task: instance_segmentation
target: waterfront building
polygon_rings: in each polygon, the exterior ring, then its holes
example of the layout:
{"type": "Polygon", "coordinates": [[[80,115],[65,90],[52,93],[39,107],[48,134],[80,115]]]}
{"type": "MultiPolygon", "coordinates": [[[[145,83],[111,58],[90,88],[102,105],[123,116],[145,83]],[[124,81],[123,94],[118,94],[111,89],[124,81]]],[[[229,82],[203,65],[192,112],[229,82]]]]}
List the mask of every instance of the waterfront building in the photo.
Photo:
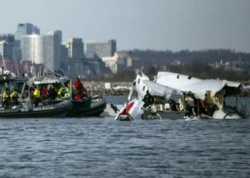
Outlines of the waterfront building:
{"type": "Polygon", "coordinates": [[[116,40],[104,40],[100,41],[96,40],[98,41],[87,41],[86,44],[86,55],[88,56],[92,56],[96,55],[100,58],[106,57],[110,57],[113,56],[116,51],[116,40]]]}

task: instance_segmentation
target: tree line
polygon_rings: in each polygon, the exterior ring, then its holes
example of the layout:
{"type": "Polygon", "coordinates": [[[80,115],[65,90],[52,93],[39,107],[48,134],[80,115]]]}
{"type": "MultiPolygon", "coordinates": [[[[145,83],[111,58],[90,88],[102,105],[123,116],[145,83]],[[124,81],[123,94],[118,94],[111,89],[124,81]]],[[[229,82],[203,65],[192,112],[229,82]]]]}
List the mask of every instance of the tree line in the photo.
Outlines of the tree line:
{"type": "Polygon", "coordinates": [[[134,60],[133,63],[133,67],[137,68],[141,66],[148,67],[149,67],[155,64],[161,65],[165,65],[170,62],[174,60],[178,60],[185,64],[189,64],[192,63],[193,59],[201,59],[205,62],[210,63],[219,62],[217,61],[223,60],[223,62],[230,61],[234,61],[239,60],[239,58],[244,61],[250,61],[250,53],[242,52],[237,51],[229,49],[209,49],[197,51],[183,50],[175,52],[168,50],[164,51],[150,50],[144,50],[134,49],[136,50],[126,51],[122,51],[127,53],[131,56],[139,60],[134,60]]]}
{"type": "MultiPolygon", "coordinates": [[[[249,81],[250,77],[250,74],[247,72],[240,71],[226,70],[222,68],[214,68],[210,66],[205,62],[201,60],[195,59],[196,60],[192,60],[189,64],[181,65],[172,65],[169,63],[165,65],[161,66],[155,66],[153,65],[149,67],[144,68],[143,71],[150,79],[152,79],[157,75],[158,71],[167,71],[172,72],[189,75],[195,77],[203,79],[217,79],[235,81],[249,81]]],[[[136,75],[136,71],[132,68],[125,68],[124,70],[120,71],[111,78],[106,80],[107,81],[111,81],[115,82],[124,81],[132,82],[135,79],[136,75]]],[[[103,80],[105,81],[104,77],[103,80]]]]}

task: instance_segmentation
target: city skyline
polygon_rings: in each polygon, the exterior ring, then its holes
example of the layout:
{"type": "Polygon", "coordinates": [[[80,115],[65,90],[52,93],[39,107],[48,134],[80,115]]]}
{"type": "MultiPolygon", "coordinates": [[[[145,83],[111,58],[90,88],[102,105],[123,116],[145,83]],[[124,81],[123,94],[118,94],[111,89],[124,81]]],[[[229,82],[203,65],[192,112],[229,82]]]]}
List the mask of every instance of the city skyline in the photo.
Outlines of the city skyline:
{"type": "Polygon", "coordinates": [[[134,1],[130,0],[122,1],[112,0],[108,0],[104,2],[100,0],[82,1],[53,0],[53,1],[46,0],[42,1],[36,0],[22,0],[18,1],[12,0],[2,0],[0,8],[1,13],[9,16],[0,16],[0,21],[4,24],[1,28],[0,33],[6,33],[15,32],[17,23],[32,23],[37,25],[41,30],[41,35],[51,30],[61,29],[63,33],[63,42],[68,38],[81,38],[85,41],[91,40],[116,39],[119,43],[117,50],[143,49],[168,50],[178,51],[184,49],[194,50],[224,48],[234,49],[240,51],[250,52],[250,25],[248,22],[250,1],[246,0],[212,0],[208,1],[204,0],[191,0],[187,1],[183,0],[167,0],[138,0],[134,1]],[[9,13],[8,8],[11,7],[13,14],[9,13]],[[30,8],[34,4],[34,8],[30,8]]]}

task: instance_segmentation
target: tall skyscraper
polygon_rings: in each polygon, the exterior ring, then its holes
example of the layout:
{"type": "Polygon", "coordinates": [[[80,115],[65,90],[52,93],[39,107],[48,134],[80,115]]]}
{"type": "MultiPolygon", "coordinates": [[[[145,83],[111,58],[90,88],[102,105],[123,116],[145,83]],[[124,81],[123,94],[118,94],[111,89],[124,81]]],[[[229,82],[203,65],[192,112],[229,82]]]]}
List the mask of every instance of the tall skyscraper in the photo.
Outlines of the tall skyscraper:
{"type": "Polygon", "coordinates": [[[14,39],[14,35],[12,34],[0,34],[0,41],[4,41],[9,42],[11,43],[15,41],[14,39]]]}
{"type": "Polygon", "coordinates": [[[69,58],[68,55],[68,49],[65,43],[61,43],[61,62],[67,62],[69,58]]]}
{"type": "Polygon", "coordinates": [[[57,30],[53,32],[56,33],[60,36],[60,42],[62,42],[62,31],[61,30],[57,30]]]}
{"type": "Polygon", "coordinates": [[[12,60],[12,50],[14,46],[14,35],[12,34],[0,34],[0,57],[4,56],[4,58],[8,58],[8,59],[12,60]]]}
{"type": "Polygon", "coordinates": [[[68,55],[69,59],[79,59],[83,57],[84,51],[84,46],[83,42],[81,38],[68,38],[66,42],[66,45],[68,49],[68,55]]]}
{"type": "Polygon", "coordinates": [[[60,60],[61,50],[60,52],[61,47],[60,36],[58,33],[50,32],[48,34],[42,35],[37,35],[35,34],[31,35],[27,35],[23,37],[22,38],[22,60],[27,61],[31,61],[37,64],[43,64],[49,69],[53,71],[56,70],[60,69],[60,60]]]}
{"type": "Polygon", "coordinates": [[[21,51],[22,47],[21,40],[23,36],[27,35],[36,34],[40,34],[40,29],[36,26],[32,25],[34,24],[28,23],[21,23],[17,25],[17,29],[15,33],[15,43],[14,47],[12,51],[13,60],[21,60],[22,56],[20,55],[22,54],[21,51]]]}
{"type": "Polygon", "coordinates": [[[33,26],[33,33],[36,34],[40,34],[40,30],[37,26],[33,26]]]}
{"type": "Polygon", "coordinates": [[[12,50],[14,43],[12,43],[5,41],[0,41],[0,58],[7,58],[11,60],[12,58],[12,50]]]}
{"type": "Polygon", "coordinates": [[[87,56],[92,56],[96,55],[100,58],[106,57],[110,57],[113,56],[116,51],[116,40],[109,40],[107,41],[87,41],[86,44],[86,52],[87,56]]]}
{"type": "Polygon", "coordinates": [[[34,24],[28,23],[21,23],[17,25],[17,29],[15,35],[15,40],[17,41],[21,41],[22,36],[27,35],[35,34],[39,34],[40,32],[40,31],[37,26],[32,25],[34,24]]]}

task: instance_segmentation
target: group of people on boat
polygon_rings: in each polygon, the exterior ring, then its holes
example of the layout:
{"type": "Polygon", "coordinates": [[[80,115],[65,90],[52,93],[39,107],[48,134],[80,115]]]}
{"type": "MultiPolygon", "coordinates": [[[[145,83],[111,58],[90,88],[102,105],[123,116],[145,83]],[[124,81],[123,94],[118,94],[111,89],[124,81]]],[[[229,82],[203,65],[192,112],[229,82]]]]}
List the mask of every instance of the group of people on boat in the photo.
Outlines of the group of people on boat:
{"type": "MultiPolygon", "coordinates": [[[[62,85],[61,86],[58,90],[52,83],[49,87],[49,89],[48,90],[46,86],[41,87],[39,95],[39,97],[37,95],[38,92],[34,92],[37,91],[38,91],[37,86],[33,84],[32,85],[30,88],[30,92],[34,97],[35,99],[36,97],[39,98],[40,97],[43,99],[48,99],[55,100],[57,97],[62,100],[68,99],[70,96],[69,81],[68,81],[62,85]]],[[[73,99],[78,100],[80,100],[84,97],[82,96],[87,96],[87,92],[80,80],[78,77],[75,83],[74,81],[74,85],[75,89],[73,93],[73,99]]]]}
{"type": "MultiPolygon", "coordinates": [[[[52,83],[47,90],[47,86],[38,86],[33,83],[32,83],[30,87],[26,86],[25,90],[22,94],[22,96],[15,88],[11,94],[10,95],[10,90],[7,86],[4,90],[2,97],[2,106],[5,110],[7,108],[11,105],[9,104],[18,105],[18,99],[22,97],[24,98],[28,98],[26,97],[30,96],[30,98],[33,102],[36,108],[38,106],[40,101],[49,99],[50,100],[54,100],[58,98],[62,100],[69,99],[71,94],[69,87],[69,81],[63,84],[65,85],[61,85],[59,89],[56,89],[56,88],[52,83]]],[[[78,77],[75,83],[74,81],[74,85],[75,89],[73,93],[72,91],[73,99],[77,100],[81,100],[84,96],[87,96],[87,92],[80,80],[78,77]]]]}
{"type": "Polygon", "coordinates": [[[19,104],[18,103],[18,97],[19,99],[21,97],[20,93],[16,92],[18,91],[14,89],[12,93],[10,95],[9,88],[5,88],[5,89],[2,96],[2,107],[5,109],[9,107],[9,99],[11,99],[12,103],[15,105],[19,104]]]}

